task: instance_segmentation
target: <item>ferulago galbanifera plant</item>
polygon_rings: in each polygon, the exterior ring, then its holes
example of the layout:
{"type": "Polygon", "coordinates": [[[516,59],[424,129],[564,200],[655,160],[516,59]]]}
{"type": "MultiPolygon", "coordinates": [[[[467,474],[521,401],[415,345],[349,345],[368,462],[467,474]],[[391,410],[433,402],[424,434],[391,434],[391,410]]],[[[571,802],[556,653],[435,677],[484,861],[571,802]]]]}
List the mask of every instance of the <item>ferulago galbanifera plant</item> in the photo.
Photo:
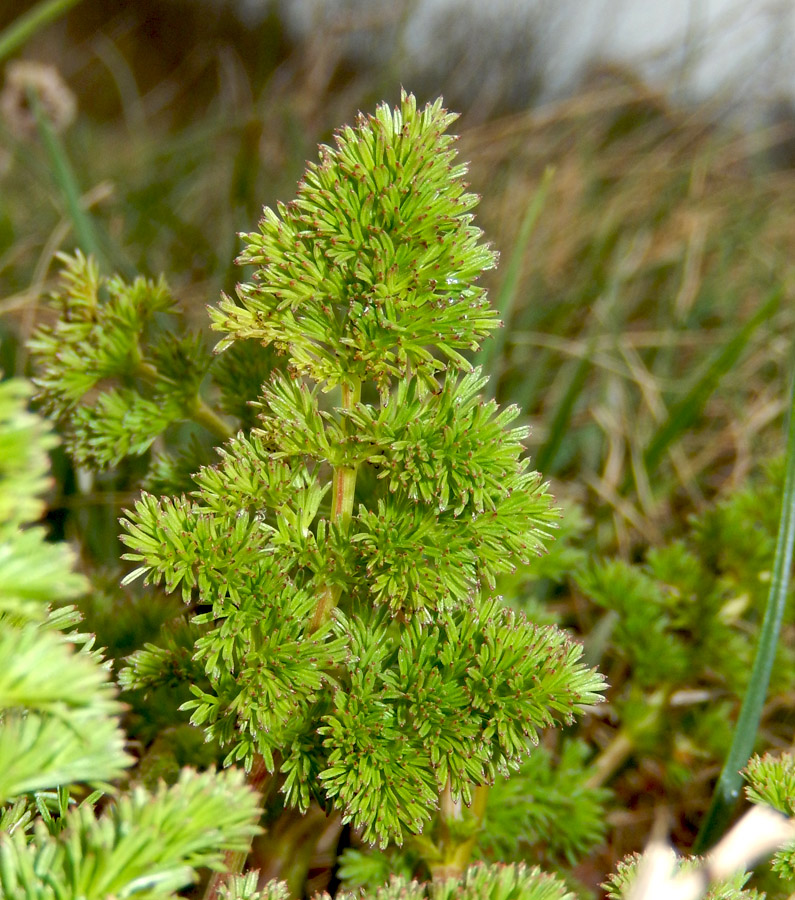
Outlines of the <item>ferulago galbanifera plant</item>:
{"type": "Polygon", "coordinates": [[[539,626],[505,607],[495,590],[496,578],[537,556],[552,538],[557,516],[546,485],[525,456],[516,408],[501,409],[481,395],[487,378],[466,359],[499,323],[477,279],[496,259],[472,221],[477,198],[467,192],[441,101],[420,109],[406,94],[395,110],[385,107],[338,133],[335,147],[321,147],[319,161],[308,166],[294,201],[265,211],[258,230],[245,236],[240,261],[250,278],[211,310],[212,328],[222,336],[213,358],[198,335],[175,337],[162,321],[174,306],[164,282],[102,280],[89,259],[67,260],[59,322],[40,330],[34,342],[42,400],[64,425],[73,454],[82,464],[103,468],[135,455],[150,459],[146,490],[122,520],[127,559],[136,565],[129,576],[180,594],[190,609],[190,658],[167,638],[134,654],[122,676],[124,688],[146,690],[178,677],[189,682],[193,697],[182,707],[223,749],[226,765],[242,764],[257,785],[278,786],[286,809],[307,813],[312,805],[340,815],[366,842],[383,847],[413,841],[430,872],[459,875],[468,863],[488,784],[523,764],[544,728],[567,721],[601,696],[602,676],[580,663],[581,647],[556,626],[539,626]],[[173,424],[197,422],[193,443],[174,451],[173,424]],[[217,459],[205,465],[207,443],[219,443],[217,459]]]}

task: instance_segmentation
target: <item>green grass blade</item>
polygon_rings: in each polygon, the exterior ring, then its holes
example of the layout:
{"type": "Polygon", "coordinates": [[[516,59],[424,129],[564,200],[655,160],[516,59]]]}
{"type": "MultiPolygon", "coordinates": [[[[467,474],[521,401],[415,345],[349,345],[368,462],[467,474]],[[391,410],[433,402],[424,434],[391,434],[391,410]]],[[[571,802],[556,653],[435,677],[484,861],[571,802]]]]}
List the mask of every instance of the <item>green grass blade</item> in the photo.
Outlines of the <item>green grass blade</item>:
{"type": "Polygon", "coordinates": [[[752,671],[733,736],[732,744],[716,786],[711,805],[694,846],[694,853],[700,854],[706,851],[721,835],[728,824],[741,791],[742,779],[740,772],[746,765],[752,753],[772,670],[790,583],[795,539],[795,381],[794,377],[790,405],[785,480],[772,578],[752,671]]]}
{"type": "MultiPolygon", "coordinates": [[[[554,168],[547,167],[526,211],[506,269],[505,277],[496,299],[495,305],[504,324],[508,324],[515,306],[526,250],[545,203],[554,174],[554,168]]],[[[482,366],[485,373],[495,376],[499,373],[495,372],[495,365],[502,355],[508,330],[504,327],[496,332],[492,339],[485,344],[477,356],[476,364],[482,366]]],[[[496,388],[496,376],[486,389],[493,395],[496,388]]]]}
{"type": "Polygon", "coordinates": [[[577,361],[564,395],[557,405],[550,425],[548,437],[536,454],[535,467],[546,476],[554,473],[554,462],[564,438],[569,431],[570,420],[576,403],[581,393],[591,366],[591,360],[595,347],[595,336],[592,336],[582,357],[577,361]]]}
{"type": "Polygon", "coordinates": [[[82,0],[43,0],[15,20],[0,33],[0,62],[9,56],[26,43],[29,38],[73,7],[82,0]]]}
{"type": "Polygon", "coordinates": [[[101,253],[93,221],[83,208],[80,201],[81,192],[75,175],[65,150],[42,108],[36,92],[31,89],[28,93],[28,100],[35,119],[38,132],[46,151],[53,177],[64,198],[68,214],[71,219],[78,245],[87,254],[92,255],[102,263],[105,256],[101,253]]]}
{"type": "Polygon", "coordinates": [[[644,453],[645,468],[650,474],[657,467],[668,447],[699,418],[706,402],[725,374],[733,368],[757,328],[775,313],[783,294],[783,288],[776,287],[757,311],[707,363],[702,374],[681,400],[671,409],[667,419],[651,440],[644,453]]]}

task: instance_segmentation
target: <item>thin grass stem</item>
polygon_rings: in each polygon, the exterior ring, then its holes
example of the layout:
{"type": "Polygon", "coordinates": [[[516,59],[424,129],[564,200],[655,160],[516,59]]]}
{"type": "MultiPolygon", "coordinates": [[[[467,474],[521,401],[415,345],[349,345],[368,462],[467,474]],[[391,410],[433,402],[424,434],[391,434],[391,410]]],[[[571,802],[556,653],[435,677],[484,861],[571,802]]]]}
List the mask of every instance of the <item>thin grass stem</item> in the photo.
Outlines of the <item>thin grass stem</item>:
{"type": "MultiPolygon", "coordinates": [[[[507,325],[511,318],[517,299],[526,250],[544,206],[554,174],[553,167],[547,167],[526,211],[517,236],[506,271],[505,277],[495,303],[496,308],[503,323],[507,325]]],[[[502,356],[506,340],[506,327],[496,332],[492,340],[485,344],[478,355],[477,363],[482,366],[485,372],[493,376],[486,390],[492,398],[496,389],[496,383],[499,373],[496,368],[502,356]]]]}
{"type": "Polygon", "coordinates": [[[565,436],[570,430],[570,421],[577,402],[581,395],[587,376],[591,369],[591,363],[595,340],[591,339],[584,353],[576,363],[564,395],[555,410],[546,440],[537,452],[535,463],[536,468],[546,476],[555,473],[554,463],[565,436]]]}
{"type": "Polygon", "coordinates": [[[17,18],[0,33],[0,63],[22,46],[36,33],[64,14],[82,0],[43,0],[17,18]]]}
{"type": "Polygon", "coordinates": [[[700,417],[705,403],[725,374],[734,368],[740,356],[758,327],[773,315],[778,308],[783,294],[783,289],[777,287],[770,294],[754,315],[742,326],[730,340],[713,355],[696,381],[677,404],[671,410],[667,418],[648,445],[644,453],[645,468],[651,473],[655,470],[669,446],[700,417]]]}
{"type": "Polygon", "coordinates": [[[694,852],[700,855],[713,845],[726,829],[740,795],[743,779],[741,773],[752,753],[768,689],[790,584],[795,536],[795,378],[793,378],[789,417],[785,480],[771,583],[755,658],[728,755],[714,792],[711,804],[695,843],[694,852]]]}
{"type": "Polygon", "coordinates": [[[75,175],[65,150],[42,108],[38,95],[34,89],[29,89],[27,94],[38,132],[48,157],[54,179],[63,196],[79,247],[87,255],[92,255],[102,263],[104,256],[101,250],[92,218],[84,209],[81,200],[81,192],[75,175]]]}

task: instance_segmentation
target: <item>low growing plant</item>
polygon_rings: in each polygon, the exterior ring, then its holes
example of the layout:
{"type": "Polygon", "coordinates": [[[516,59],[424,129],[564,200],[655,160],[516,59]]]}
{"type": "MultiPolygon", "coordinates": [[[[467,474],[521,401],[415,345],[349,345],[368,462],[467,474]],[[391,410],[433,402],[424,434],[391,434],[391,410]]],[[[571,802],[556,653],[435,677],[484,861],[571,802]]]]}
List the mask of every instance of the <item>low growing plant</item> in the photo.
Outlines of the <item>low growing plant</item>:
{"type": "MultiPolygon", "coordinates": [[[[720,764],[730,743],[737,708],[746,692],[769,592],[784,485],[785,463],[782,457],[755,474],[745,486],[691,518],[682,538],[650,548],[643,561],[632,563],[622,560],[584,560],[571,570],[579,595],[587,600],[598,617],[594,628],[602,637],[591,644],[605,670],[613,673],[609,698],[615,719],[622,724],[602,758],[605,766],[599,777],[606,779],[614,775],[633,753],[643,760],[649,780],[653,768],[664,776],[663,791],[670,797],[684,790],[689,797],[689,814],[700,813],[709,785],[694,786],[702,766],[720,764]]],[[[765,721],[765,733],[777,743],[788,741],[791,728],[785,713],[795,674],[790,623],[776,651],[769,701],[774,702],[765,721]]]]}
{"type": "MultiPolygon", "coordinates": [[[[67,445],[79,464],[101,469],[140,456],[146,490],[122,520],[127,559],[137,564],[124,583],[140,578],[183,596],[190,616],[170,622],[162,638],[133,654],[119,677],[126,691],[145,691],[183,681],[193,696],[181,706],[221,749],[225,765],[241,763],[270,800],[272,834],[285,838],[274,867],[300,892],[315,844],[329,827],[317,806],[367,844],[411,847],[419,874],[461,874],[471,855],[489,784],[523,764],[541,732],[599,699],[603,678],[578,662],[582,648],[553,625],[539,625],[504,607],[495,590],[497,576],[532,561],[552,538],[558,514],[540,475],[529,468],[514,407],[503,410],[480,396],[486,379],[466,358],[499,323],[476,279],[496,259],[471,221],[476,197],[467,193],[447,129],[453,118],[437,103],[420,111],[410,95],[343,131],[308,169],[294,202],[265,212],[258,232],[246,235],[240,264],[254,267],[253,277],[211,311],[213,328],[224,335],[213,357],[198,334],[176,335],[163,317],[175,308],[165,283],[101,278],[93,262],[78,255],[66,261],[58,323],[41,329],[33,342],[41,401],[66,427],[67,445]],[[204,427],[186,449],[172,450],[173,425],[187,420],[204,427]],[[221,461],[203,465],[215,440],[221,461]]],[[[601,828],[587,822],[582,844],[599,838],[601,828]]]]}

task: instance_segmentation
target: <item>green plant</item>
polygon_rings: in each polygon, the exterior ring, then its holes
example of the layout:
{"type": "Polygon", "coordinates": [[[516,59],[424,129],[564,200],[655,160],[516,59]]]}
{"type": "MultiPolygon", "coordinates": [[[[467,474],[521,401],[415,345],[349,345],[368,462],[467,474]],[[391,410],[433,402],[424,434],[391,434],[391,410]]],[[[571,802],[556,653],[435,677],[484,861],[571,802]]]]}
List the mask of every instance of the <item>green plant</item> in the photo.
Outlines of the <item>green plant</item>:
{"type": "MultiPolygon", "coordinates": [[[[175,336],[166,316],[175,310],[165,283],[100,278],[94,264],[79,255],[66,261],[58,323],[40,330],[32,343],[42,403],[61,420],[74,459],[90,467],[135,466],[148,489],[122,520],[126,557],[137,565],[127,577],[180,592],[192,615],[169,623],[162,638],[133,654],[120,677],[125,690],[146,692],[184,683],[194,696],[181,706],[222,750],[226,765],[241,761],[267,797],[275,865],[294,891],[302,891],[315,843],[341,817],[365,843],[411,851],[419,874],[461,875],[475,847],[490,783],[522,765],[543,730],[599,699],[603,678],[578,662],[582,649],[554,625],[537,625],[505,607],[495,592],[498,576],[531,564],[552,536],[557,516],[543,482],[522,452],[527,429],[512,427],[517,411],[480,398],[486,380],[466,359],[498,323],[475,279],[495,261],[471,220],[476,198],[467,193],[446,130],[452,120],[438,102],[422,110],[405,94],[396,111],[381,106],[375,116],[343,130],[303,177],[296,201],[265,212],[259,232],[247,235],[240,263],[255,267],[253,277],[211,312],[214,328],[224,335],[213,358],[198,335],[175,336]],[[220,442],[220,462],[206,465],[212,444],[220,442]],[[196,423],[186,444],[182,422],[196,423]]],[[[598,839],[602,830],[591,821],[580,840],[559,848],[568,857],[598,839]]]]}

